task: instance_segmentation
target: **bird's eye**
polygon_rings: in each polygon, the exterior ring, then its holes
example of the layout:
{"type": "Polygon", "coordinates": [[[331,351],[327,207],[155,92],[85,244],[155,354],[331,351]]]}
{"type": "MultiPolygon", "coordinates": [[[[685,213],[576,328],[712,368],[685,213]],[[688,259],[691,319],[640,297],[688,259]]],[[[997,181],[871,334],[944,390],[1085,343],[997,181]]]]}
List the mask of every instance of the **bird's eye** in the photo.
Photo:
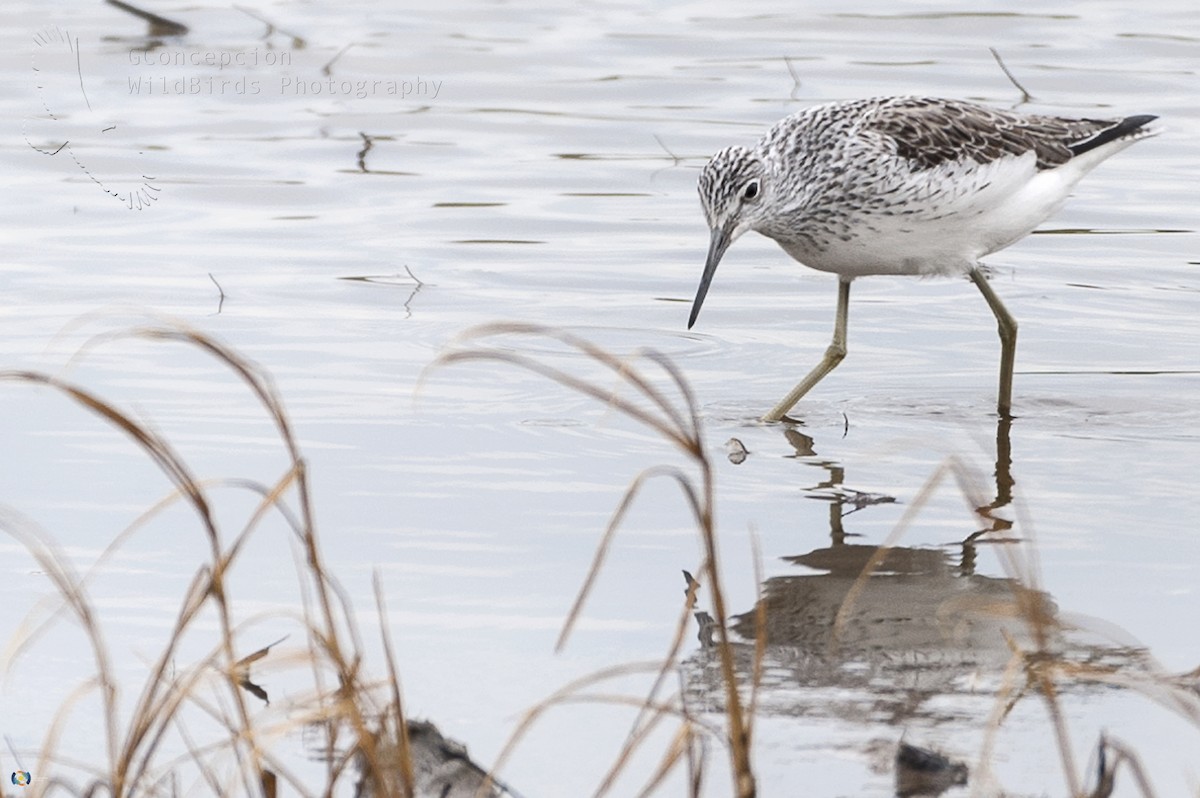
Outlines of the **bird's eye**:
{"type": "Polygon", "coordinates": [[[757,197],[759,193],[760,187],[758,180],[752,180],[746,184],[742,191],[742,197],[746,200],[751,200],[757,197]]]}

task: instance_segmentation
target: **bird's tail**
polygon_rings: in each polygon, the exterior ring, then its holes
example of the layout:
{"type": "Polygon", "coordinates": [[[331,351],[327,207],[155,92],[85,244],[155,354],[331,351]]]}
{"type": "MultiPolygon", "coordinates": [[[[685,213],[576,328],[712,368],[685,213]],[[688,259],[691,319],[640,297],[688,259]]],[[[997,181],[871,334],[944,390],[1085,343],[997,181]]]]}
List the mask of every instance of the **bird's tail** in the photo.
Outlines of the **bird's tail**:
{"type": "Polygon", "coordinates": [[[1096,132],[1081,140],[1068,145],[1068,149],[1076,156],[1102,146],[1108,143],[1122,139],[1134,140],[1155,135],[1161,132],[1161,128],[1157,126],[1148,126],[1158,116],[1146,114],[1127,117],[1111,125],[1096,132]]]}

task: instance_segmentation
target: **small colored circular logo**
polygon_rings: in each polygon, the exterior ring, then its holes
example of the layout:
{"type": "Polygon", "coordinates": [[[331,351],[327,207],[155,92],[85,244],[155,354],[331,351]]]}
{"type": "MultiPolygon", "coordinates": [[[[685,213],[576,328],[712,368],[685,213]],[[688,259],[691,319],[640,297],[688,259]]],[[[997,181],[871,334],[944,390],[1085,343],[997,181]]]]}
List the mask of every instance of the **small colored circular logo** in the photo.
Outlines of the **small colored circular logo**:
{"type": "Polygon", "coordinates": [[[14,785],[21,786],[28,786],[31,782],[31,776],[29,772],[19,770],[12,773],[11,780],[14,785]]]}

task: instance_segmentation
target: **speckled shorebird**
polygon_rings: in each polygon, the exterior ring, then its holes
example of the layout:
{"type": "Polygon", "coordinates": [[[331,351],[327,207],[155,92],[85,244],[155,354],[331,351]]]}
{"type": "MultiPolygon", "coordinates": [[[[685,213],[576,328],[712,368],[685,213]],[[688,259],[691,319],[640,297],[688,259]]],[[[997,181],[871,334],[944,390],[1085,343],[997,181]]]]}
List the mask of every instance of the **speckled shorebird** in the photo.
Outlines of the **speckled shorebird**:
{"type": "Polygon", "coordinates": [[[822,360],[763,420],[777,421],[844,358],[850,283],[864,275],[968,275],[984,296],[998,323],[1001,351],[998,413],[1010,416],[1017,323],[988,284],[978,260],[1023,238],[1061,206],[1075,183],[1105,159],[1158,129],[1147,126],[1156,116],[1140,115],[1117,119],[1080,119],[1000,110],[968,102],[918,97],[887,97],[813,106],[779,121],[753,148],[734,146],[717,152],[701,172],[698,189],[711,234],[707,258],[687,327],[694,325],[719,261],[731,243],[749,229],[775,240],[789,255],[806,266],[840,275],[834,336],[822,360]]]}

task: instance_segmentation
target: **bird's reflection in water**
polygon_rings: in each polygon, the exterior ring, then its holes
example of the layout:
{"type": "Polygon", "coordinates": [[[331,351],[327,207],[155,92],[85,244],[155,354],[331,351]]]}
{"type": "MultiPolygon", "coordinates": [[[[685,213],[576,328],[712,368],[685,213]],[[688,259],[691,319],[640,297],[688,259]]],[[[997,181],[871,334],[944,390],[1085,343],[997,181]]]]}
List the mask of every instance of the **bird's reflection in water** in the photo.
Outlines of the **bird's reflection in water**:
{"type": "MultiPolygon", "coordinates": [[[[976,505],[977,528],[966,525],[958,547],[932,548],[898,545],[889,548],[848,542],[852,514],[896,499],[847,488],[843,465],[818,457],[813,440],[792,427],[783,430],[799,459],[824,470],[825,478],[806,492],[830,503],[828,545],[783,559],[807,571],[767,578],[756,607],[732,618],[738,671],[748,682],[753,671],[756,639],[765,643],[758,709],[760,714],[835,717],[843,721],[887,725],[894,728],[929,728],[961,720],[974,728],[987,716],[1014,648],[1094,663],[1103,660],[1115,663],[1132,655],[1074,639],[1056,622],[1057,610],[1050,596],[1006,576],[989,576],[975,572],[976,547],[985,544],[1015,545],[1011,521],[998,512],[1012,502],[1010,422],[1002,419],[997,427],[994,496],[976,505]]],[[[711,619],[699,611],[701,646],[684,664],[687,699],[693,709],[721,710],[723,696],[714,648],[711,619]]]]}
{"type": "MultiPolygon", "coordinates": [[[[818,455],[812,438],[791,426],[782,431],[797,457],[823,471],[823,478],[805,492],[829,503],[829,545],[783,559],[809,572],[776,576],[765,581],[757,607],[733,618],[730,627],[746,644],[739,654],[749,673],[754,641],[762,631],[766,645],[763,678],[763,710],[795,714],[835,714],[840,717],[868,717],[900,725],[920,716],[953,711],[943,703],[932,709],[931,700],[949,694],[974,693],[981,675],[999,673],[1011,656],[1010,642],[1025,644],[1029,629],[1018,609],[1018,599],[1052,617],[1055,609],[1048,595],[1027,589],[1008,578],[975,573],[975,546],[995,536],[1011,540],[1011,522],[995,512],[1012,501],[1010,423],[1003,419],[997,429],[996,489],[994,499],[976,510],[983,528],[965,529],[958,550],[897,545],[883,552],[875,545],[848,543],[847,525],[852,514],[895,501],[894,497],[851,489],[846,483],[844,465],[818,455]],[[832,700],[824,693],[810,701],[784,687],[853,688],[832,700]],[[781,694],[778,702],[770,696],[774,687],[781,694]]],[[[703,666],[707,645],[695,657],[697,690],[719,700],[720,690],[707,691],[705,684],[718,676],[703,666]]],[[[712,629],[701,622],[701,642],[711,640],[712,629]]]]}
{"type": "MultiPolygon", "coordinates": [[[[941,550],[898,547],[889,550],[852,598],[865,567],[879,549],[875,546],[840,544],[785,559],[815,572],[768,578],[758,607],[732,618],[732,629],[745,643],[738,648],[739,667],[748,675],[752,664],[754,643],[761,630],[766,644],[760,702],[761,711],[785,714],[817,714],[903,725],[919,717],[945,718],[947,714],[979,718],[980,706],[973,704],[956,709],[937,698],[978,693],[980,679],[1001,671],[1011,655],[1008,640],[1027,645],[1027,626],[1017,610],[1015,591],[1024,590],[1008,578],[961,573],[953,559],[941,550]],[[793,688],[831,688],[840,688],[835,697],[823,689],[810,695],[793,688]]],[[[693,659],[696,698],[720,700],[719,674],[710,664],[704,645],[693,659]]],[[[1046,594],[1026,594],[1052,615],[1055,609],[1046,594]]]]}

